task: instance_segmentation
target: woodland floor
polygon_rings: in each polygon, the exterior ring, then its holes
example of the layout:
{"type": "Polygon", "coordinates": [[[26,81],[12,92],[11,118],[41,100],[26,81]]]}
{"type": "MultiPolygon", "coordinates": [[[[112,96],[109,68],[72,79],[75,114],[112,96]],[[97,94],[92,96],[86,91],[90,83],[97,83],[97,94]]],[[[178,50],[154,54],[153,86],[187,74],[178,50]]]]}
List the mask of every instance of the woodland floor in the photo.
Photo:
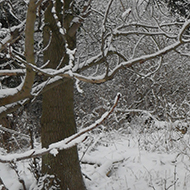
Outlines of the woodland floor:
{"type": "MultiPolygon", "coordinates": [[[[79,154],[81,162],[82,171],[84,175],[85,182],[88,190],[159,190],[188,190],[190,186],[190,132],[183,134],[174,128],[172,123],[161,122],[147,129],[140,126],[133,125],[117,130],[108,131],[104,129],[99,129],[92,132],[88,135],[90,136],[86,142],[79,145],[79,154]]],[[[34,179],[30,172],[28,162],[18,162],[16,171],[10,164],[0,164],[0,177],[4,185],[10,190],[19,190],[24,188],[18,179],[23,179],[28,190],[36,190],[34,179]]],[[[4,152],[3,148],[0,152],[4,152]]]]}

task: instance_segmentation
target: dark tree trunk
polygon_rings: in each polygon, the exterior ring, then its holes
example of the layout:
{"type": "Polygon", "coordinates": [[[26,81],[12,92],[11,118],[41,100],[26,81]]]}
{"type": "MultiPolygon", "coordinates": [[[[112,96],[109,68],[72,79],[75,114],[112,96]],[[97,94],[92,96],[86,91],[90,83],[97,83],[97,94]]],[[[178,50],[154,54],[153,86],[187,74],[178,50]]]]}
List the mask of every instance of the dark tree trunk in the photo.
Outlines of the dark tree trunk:
{"type": "MultiPolygon", "coordinates": [[[[47,148],[49,144],[56,142],[65,138],[75,133],[76,129],[74,114],[73,97],[73,79],[63,79],[63,83],[60,85],[55,87],[47,92],[43,96],[42,115],[41,122],[42,130],[41,128],[42,146],[47,148]]],[[[77,146],[68,150],[62,150],[55,158],[53,155],[49,155],[43,156],[42,161],[42,169],[43,173],[54,174],[56,178],[60,180],[60,185],[62,190],[85,190],[85,187],[82,176],[78,157],[77,146]]],[[[52,37],[51,42],[47,49],[44,53],[44,62],[50,60],[48,67],[53,68],[58,67],[63,56],[64,56],[63,63],[62,61],[61,66],[67,65],[69,60],[68,56],[65,52],[65,42],[63,38],[59,32],[59,29],[52,15],[51,10],[51,4],[50,4],[45,14],[45,20],[46,26],[44,30],[44,47],[49,43],[50,35],[52,31],[52,37]]],[[[66,35],[68,45],[70,49],[74,49],[76,46],[76,36],[71,38],[66,35]]],[[[60,14],[61,1],[57,0],[57,14],[61,19],[64,16],[60,14]]],[[[70,14],[68,19],[66,16],[62,23],[66,24],[68,26],[73,17],[70,14]]],[[[70,4],[71,0],[67,0],[64,6],[65,10],[67,7],[65,6],[70,4]]]]}

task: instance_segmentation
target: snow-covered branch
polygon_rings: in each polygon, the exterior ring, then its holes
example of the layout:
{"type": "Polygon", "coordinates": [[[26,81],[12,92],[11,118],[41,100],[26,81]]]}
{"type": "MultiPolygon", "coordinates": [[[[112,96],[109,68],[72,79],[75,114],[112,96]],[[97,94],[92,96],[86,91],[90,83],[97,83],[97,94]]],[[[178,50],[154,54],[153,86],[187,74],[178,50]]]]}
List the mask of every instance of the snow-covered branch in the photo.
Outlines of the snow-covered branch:
{"type": "Polygon", "coordinates": [[[140,35],[151,36],[155,36],[162,35],[167,37],[171,39],[176,39],[177,37],[178,36],[173,34],[169,35],[168,33],[161,31],[156,32],[152,31],[147,32],[141,31],[122,31],[114,30],[114,33],[113,33],[115,37],[121,36],[136,35],[140,35]]]}
{"type": "Polygon", "coordinates": [[[157,58],[157,57],[165,54],[173,50],[174,50],[179,47],[179,46],[184,43],[182,43],[179,41],[178,41],[174,43],[173,44],[166,47],[165,48],[158,51],[154,53],[148,55],[144,55],[137,58],[135,58],[125,62],[122,62],[109,73],[109,76],[114,76],[118,71],[119,70],[123,68],[124,66],[126,67],[130,67],[134,65],[135,64],[139,63],[143,63],[151,59],[157,58]]]}
{"type": "Polygon", "coordinates": [[[4,163],[8,163],[15,162],[27,159],[38,157],[49,153],[54,155],[55,157],[58,152],[64,149],[68,149],[74,146],[75,146],[86,139],[88,135],[86,134],[90,131],[94,129],[107,119],[114,110],[116,107],[121,96],[121,95],[122,94],[118,93],[115,99],[114,104],[109,111],[105,112],[101,117],[101,118],[97,120],[87,128],[83,129],[77,133],[65,139],[55,143],[52,143],[48,148],[36,149],[32,149],[23,153],[19,154],[12,154],[4,155],[0,155],[0,162],[4,163]]]}
{"type": "Polygon", "coordinates": [[[26,71],[23,69],[17,69],[11,70],[5,69],[7,70],[0,70],[0,76],[14,76],[21,75],[25,75],[26,71]]]}

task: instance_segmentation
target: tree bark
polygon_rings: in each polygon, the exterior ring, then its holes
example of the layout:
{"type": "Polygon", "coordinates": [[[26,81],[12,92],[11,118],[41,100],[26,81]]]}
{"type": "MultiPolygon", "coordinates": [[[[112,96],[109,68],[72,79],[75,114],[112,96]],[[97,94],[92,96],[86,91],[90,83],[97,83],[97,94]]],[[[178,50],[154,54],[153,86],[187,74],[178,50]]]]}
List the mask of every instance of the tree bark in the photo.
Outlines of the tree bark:
{"type": "MultiPolygon", "coordinates": [[[[49,144],[56,142],[70,136],[76,132],[76,127],[74,113],[74,107],[73,102],[74,98],[73,89],[73,84],[74,84],[72,79],[63,79],[63,83],[44,93],[43,96],[42,110],[41,125],[41,130],[42,146],[47,148],[49,144]]],[[[55,157],[51,154],[43,156],[42,161],[42,169],[43,173],[53,174],[59,180],[60,190],[84,190],[86,189],[84,184],[79,162],[78,156],[77,147],[70,148],[72,149],[62,151],[55,157]]],[[[46,47],[48,43],[49,45],[44,54],[44,62],[50,60],[48,67],[52,68],[56,68],[60,64],[60,60],[64,57],[61,66],[67,65],[69,62],[69,57],[66,53],[65,46],[65,41],[63,37],[60,33],[56,22],[51,10],[52,4],[51,2],[46,11],[45,16],[45,20],[46,26],[44,29],[44,47],[46,47]],[[49,39],[51,39],[51,43],[49,44],[49,39]]],[[[72,19],[72,15],[66,16],[64,20],[62,20],[64,16],[59,13],[61,12],[60,8],[62,5],[60,0],[56,0],[57,15],[61,23],[65,23],[67,27],[69,27],[69,23],[72,19]]],[[[67,42],[70,49],[74,49],[76,46],[76,36],[70,37],[69,38],[66,33],[67,42]]],[[[64,3],[64,10],[67,8],[66,5],[71,3],[71,0],[64,3]]]]}

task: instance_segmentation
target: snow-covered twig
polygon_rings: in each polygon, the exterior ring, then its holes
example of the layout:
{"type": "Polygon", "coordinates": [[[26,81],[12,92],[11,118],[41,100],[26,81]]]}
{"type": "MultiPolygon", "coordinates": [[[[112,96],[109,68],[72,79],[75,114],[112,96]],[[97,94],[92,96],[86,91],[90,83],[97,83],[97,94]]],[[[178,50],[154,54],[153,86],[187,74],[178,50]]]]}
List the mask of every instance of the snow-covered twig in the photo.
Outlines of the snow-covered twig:
{"type": "Polygon", "coordinates": [[[174,39],[178,36],[174,35],[169,35],[165,32],[161,31],[156,32],[152,31],[147,32],[141,31],[131,31],[133,30],[129,31],[119,31],[115,29],[113,35],[114,33],[114,37],[122,36],[137,35],[153,36],[155,36],[162,35],[167,37],[171,39],[174,39]]]}

